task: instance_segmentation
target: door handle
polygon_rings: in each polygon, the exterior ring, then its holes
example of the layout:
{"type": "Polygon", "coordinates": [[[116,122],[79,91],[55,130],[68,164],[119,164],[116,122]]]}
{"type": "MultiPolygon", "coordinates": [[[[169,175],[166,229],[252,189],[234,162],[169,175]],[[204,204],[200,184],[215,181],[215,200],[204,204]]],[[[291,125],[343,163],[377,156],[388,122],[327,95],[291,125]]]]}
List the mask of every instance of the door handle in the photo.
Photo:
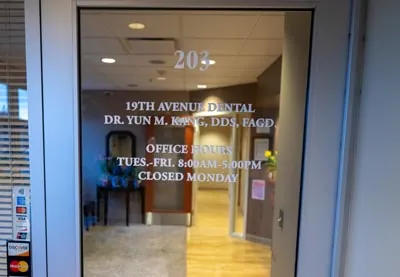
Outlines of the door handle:
{"type": "Polygon", "coordinates": [[[281,230],[283,230],[284,220],[284,212],[281,208],[279,211],[279,215],[277,219],[278,227],[281,230]]]}

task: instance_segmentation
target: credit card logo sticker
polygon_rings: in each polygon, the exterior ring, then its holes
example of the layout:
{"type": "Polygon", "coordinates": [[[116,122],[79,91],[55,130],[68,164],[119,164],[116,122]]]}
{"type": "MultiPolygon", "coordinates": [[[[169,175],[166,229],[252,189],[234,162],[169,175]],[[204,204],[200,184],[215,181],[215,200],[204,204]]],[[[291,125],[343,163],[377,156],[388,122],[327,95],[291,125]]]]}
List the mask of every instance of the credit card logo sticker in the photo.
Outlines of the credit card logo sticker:
{"type": "Polygon", "coordinates": [[[24,226],[17,226],[17,228],[18,228],[20,232],[28,232],[28,227],[24,226]]]}
{"type": "Polygon", "coordinates": [[[24,261],[20,261],[18,267],[19,271],[24,273],[28,271],[29,267],[28,263],[24,261]]]}
{"type": "Polygon", "coordinates": [[[26,198],[23,196],[18,196],[17,199],[17,205],[22,206],[26,205],[26,198]]]}
{"type": "Polygon", "coordinates": [[[30,249],[29,244],[21,242],[20,243],[14,242],[16,243],[9,243],[8,246],[8,255],[11,256],[21,256],[19,257],[29,256],[29,253],[30,249]]]}
{"type": "Polygon", "coordinates": [[[23,261],[12,261],[10,264],[10,269],[11,271],[16,273],[19,272],[25,273],[26,272],[29,270],[29,266],[27,262],[23,261]]]}
{"type": "Polygon", "coordinates": [[[27,221],[27,216],[21,215],[17,215],[16,217],[17,221],[27,221]]]}
{"type": "Polygon", "coordinates": [[[18,232],[17,235],[17,239],[23,240],[27,239],[27,233],[25,232],[18,232]]]}
{"type": "Polygon", "coordinates": [[[19,214],[27,214],[27,208],[25,207],[16,207],[16,213],[19,214]]]}
{"type": "Polygon", "coordinates": [[[17,261],[11,261],[10,265],[10,269],[12,272],[16,272],[20,271],[18,269],[19,262],[17,261]]]}

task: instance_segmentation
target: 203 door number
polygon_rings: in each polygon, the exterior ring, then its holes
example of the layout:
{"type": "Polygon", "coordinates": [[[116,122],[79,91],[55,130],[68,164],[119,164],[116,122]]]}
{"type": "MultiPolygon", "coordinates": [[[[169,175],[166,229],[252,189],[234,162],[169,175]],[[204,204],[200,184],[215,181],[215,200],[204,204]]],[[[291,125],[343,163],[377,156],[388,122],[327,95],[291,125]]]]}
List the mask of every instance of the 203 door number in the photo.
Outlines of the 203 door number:
{"type": "Polygon", "coordinates": [[[199,68],[200,71],[206,71],[209,67],[210,66],[209,53],[207,50],[203,51],[199,54],[195,51],[189,51],[185,56],[185,52],[181,50],[175,51],[175,55],[179,55],[179,57],[174,67],[176,69],[184,69],[186,65],[188,69],[194,69],[199,68]],[[186,60],[185,58],[186,55],[186,60]]]}

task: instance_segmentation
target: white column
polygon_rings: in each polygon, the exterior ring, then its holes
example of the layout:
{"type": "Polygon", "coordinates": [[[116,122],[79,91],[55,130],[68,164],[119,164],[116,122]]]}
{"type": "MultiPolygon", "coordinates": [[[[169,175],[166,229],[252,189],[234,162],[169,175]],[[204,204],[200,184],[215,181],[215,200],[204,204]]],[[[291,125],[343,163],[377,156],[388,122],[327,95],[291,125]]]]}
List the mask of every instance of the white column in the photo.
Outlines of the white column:
{"type": "Polygon", "coordinates": [[[41,0],[41,15],[42,49],[43,99],[45,154],[46,210],[48,257],[48,277],[77,277],[81,275],[80,220],[81,216],[80,212],[79,173],[80,160],[79,153],[79,138],[78,103],[77,62],[77,36],[76,29],[77,25],[75,1],[69,0],[58,1],[50,0],[41,0]]]}
{"type": "Polygon", "coordinates": [[[399,216],[400,206],[400,177],[399,173],[400,141],[400,81],[399,77],[400,67],[400,56],[398,52],[400,45],[400,37],[398,31],[400,20],[398,12],[400,8],[400,2],[389,0],[370,0],[368,9],[365,58],[364,65],[359,122],[355,153],[354,178],[354,184],[349,212],[350,216],[347,241],[348,241],[344,277],[373,277],[377,276],[394,277],[399,276],[400,268],[399,257],[400,242],[399,238],[400,230],[400,220],[399,216]]]}

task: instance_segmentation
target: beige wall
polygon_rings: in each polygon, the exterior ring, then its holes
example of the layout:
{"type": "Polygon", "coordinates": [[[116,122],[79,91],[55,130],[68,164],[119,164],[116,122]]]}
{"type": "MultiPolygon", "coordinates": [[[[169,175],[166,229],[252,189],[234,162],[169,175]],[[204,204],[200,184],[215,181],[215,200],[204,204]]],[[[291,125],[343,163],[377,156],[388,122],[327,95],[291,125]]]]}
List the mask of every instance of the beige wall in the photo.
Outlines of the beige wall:
{"type": "Polygon", "coordinates": [[[274,139],[274,149],[277,150],[278,122],[279,104],[280,98],[281,86],[282,64],[282,57],[280,57],[268,68],[259,76],[257,85],[258,87],[257,91],[256,100],[257,113],[260,115],[276,115],[274,139]]]}
{"type": "MultiPolygon", "coordinates": [[[[238,139],[238,144],[241,149],[241,154],[240,159],[243,160],[250,160],[252,156],[251,153],[251,129],[249,128],[244,128],[242,127],[240,131],[240,135],[238,139]]],[[[240,195],[237,196],[240,197],[239,203],[240,211],[244,213],[245,205],[246,189],[248,185],[249,177],[249,170],[245,169],[241,169],[240,172],[240,195]]],[[[252,116],[247,114],[241,117],[242,118],[252,116]]]]}
{"type": "Polygon", "coordinates": [[[279,97],[281,86],[282,57],[280,57],[258,77],[256,101],[256,105],[259,110],[265,108],[275,108],[279,107],[279,97]]]}
{"type": "Polygon", "coordinates": [[[222,88],[202,90],[192,91],[190,93],[190,100],[194,102],[203,102],[207,98],[211,96],[218,99],[222,100],[223,102],[234,103],[256,103],[257,87],[257,83],[250,83],[252,84],[247,84],[228,87],[222,88]]]}
{"type": "MultiPolygon", "coordinates": [[[[273,213],[273,207],[269,196],[263,201],[255,200],[251,198],[251,187],[249,186],[253,179],[266,179],[266,192],[268,196],[273,191],[273,187],[268,180],[265,167],[261,170],[244,170],[242,176],[241,181],[242,191],[244,192],[246,188],[248,192],[247,199],[247,215],[246,230],[248,235],[254,236],[265,239],[272,239],[273,213]]],[[[281,82],[281,78],[282,58],[279,58],[259,76],[257,84],[256,107],[256,117],[269,117],[277,119],[279,111],[279,101],[281,82]]],[[[251,130],[247,129],[248,133],[248,145],[249,159],[253,158],[252,148],[254,143],[254,137],[258,135],[254,129],[251,130]]],[[[276,139],[277,137],[276,130],[271,130],[273,136],[273,145],[275,149],[277,144],[276,139]]],[[[246,195],[242,193],[241,202],[244,202],[246,195]]]]}
{"type": "Polygon", "coordinates": [[[400,247],[400,219],[399,215],[400,207],[400,182],[399,172],[400,164],[399,160],[400,152],[400,92],[400,56],[398,52],[400,45],[400,37],[398,31],[400,24],[399,12],[400,8],[400,1],[386,0],[370,0],[368,7],[368,18],[365,55],[358,132],[353,151],[355,162],[353,179],[347,185],[354,185],[351,197],[350,209],[345,212],[350,214],[349,226],[345,226],[348,231],[346,256],[342,253],[345,264],[345,272],[340,273],[345,277],[397,277],[400,273],[399,251],[400,247]]]}
{"type": "Polygon", "coordinates": [[[278,148],[279,138],[278,140],[279,134],[279,118],[277,118],[275,124],[275,131],[273,141],[274,139],[274,144],[273,149],[276,151],[278,148]]]}
{"type": "Polygon", "coordinates": [[[274,223],[273,230],[273,251],[277,258],[272,262],[272,276],[291,276],[295,272],[296,250],[295,246],[297,242],[300,192],[302,177],[302,165],[304,130],[306,101],[308,74],[311,19],[311,13],[297,12],[288,12],[285,17],[285,39],[283,52],[281,88],[279,112],[279,135],[278,140],[279,162],[276,180],[274,216],[278,219],[280,210],[284,212],[284,226],[281,230],[274,223]]]}
{"type": "MultiPolygon", "coordinates": [[[[203,145],[213,145],[230,146],[232,138],[232,128],[224,127],[200,127],[198,132],[199,132],[198,144],[203,145]]],[[[199,161],[215,160],[218,164],[222,164],[222,160],[229,160],[229,155],[218,154],[210,153],[205,154],[197,154],[195,158],[199,161]]],[[[206,183],[205,182],[196,184],[199,189],[228,189],[228,184],[224,183],[218,183],[214,182],[206,183]]],[[[213,169],[197,169],[196,172],[199,173],[214,173],[229,174],[228,169],[215,168],[213,169]]]]}

